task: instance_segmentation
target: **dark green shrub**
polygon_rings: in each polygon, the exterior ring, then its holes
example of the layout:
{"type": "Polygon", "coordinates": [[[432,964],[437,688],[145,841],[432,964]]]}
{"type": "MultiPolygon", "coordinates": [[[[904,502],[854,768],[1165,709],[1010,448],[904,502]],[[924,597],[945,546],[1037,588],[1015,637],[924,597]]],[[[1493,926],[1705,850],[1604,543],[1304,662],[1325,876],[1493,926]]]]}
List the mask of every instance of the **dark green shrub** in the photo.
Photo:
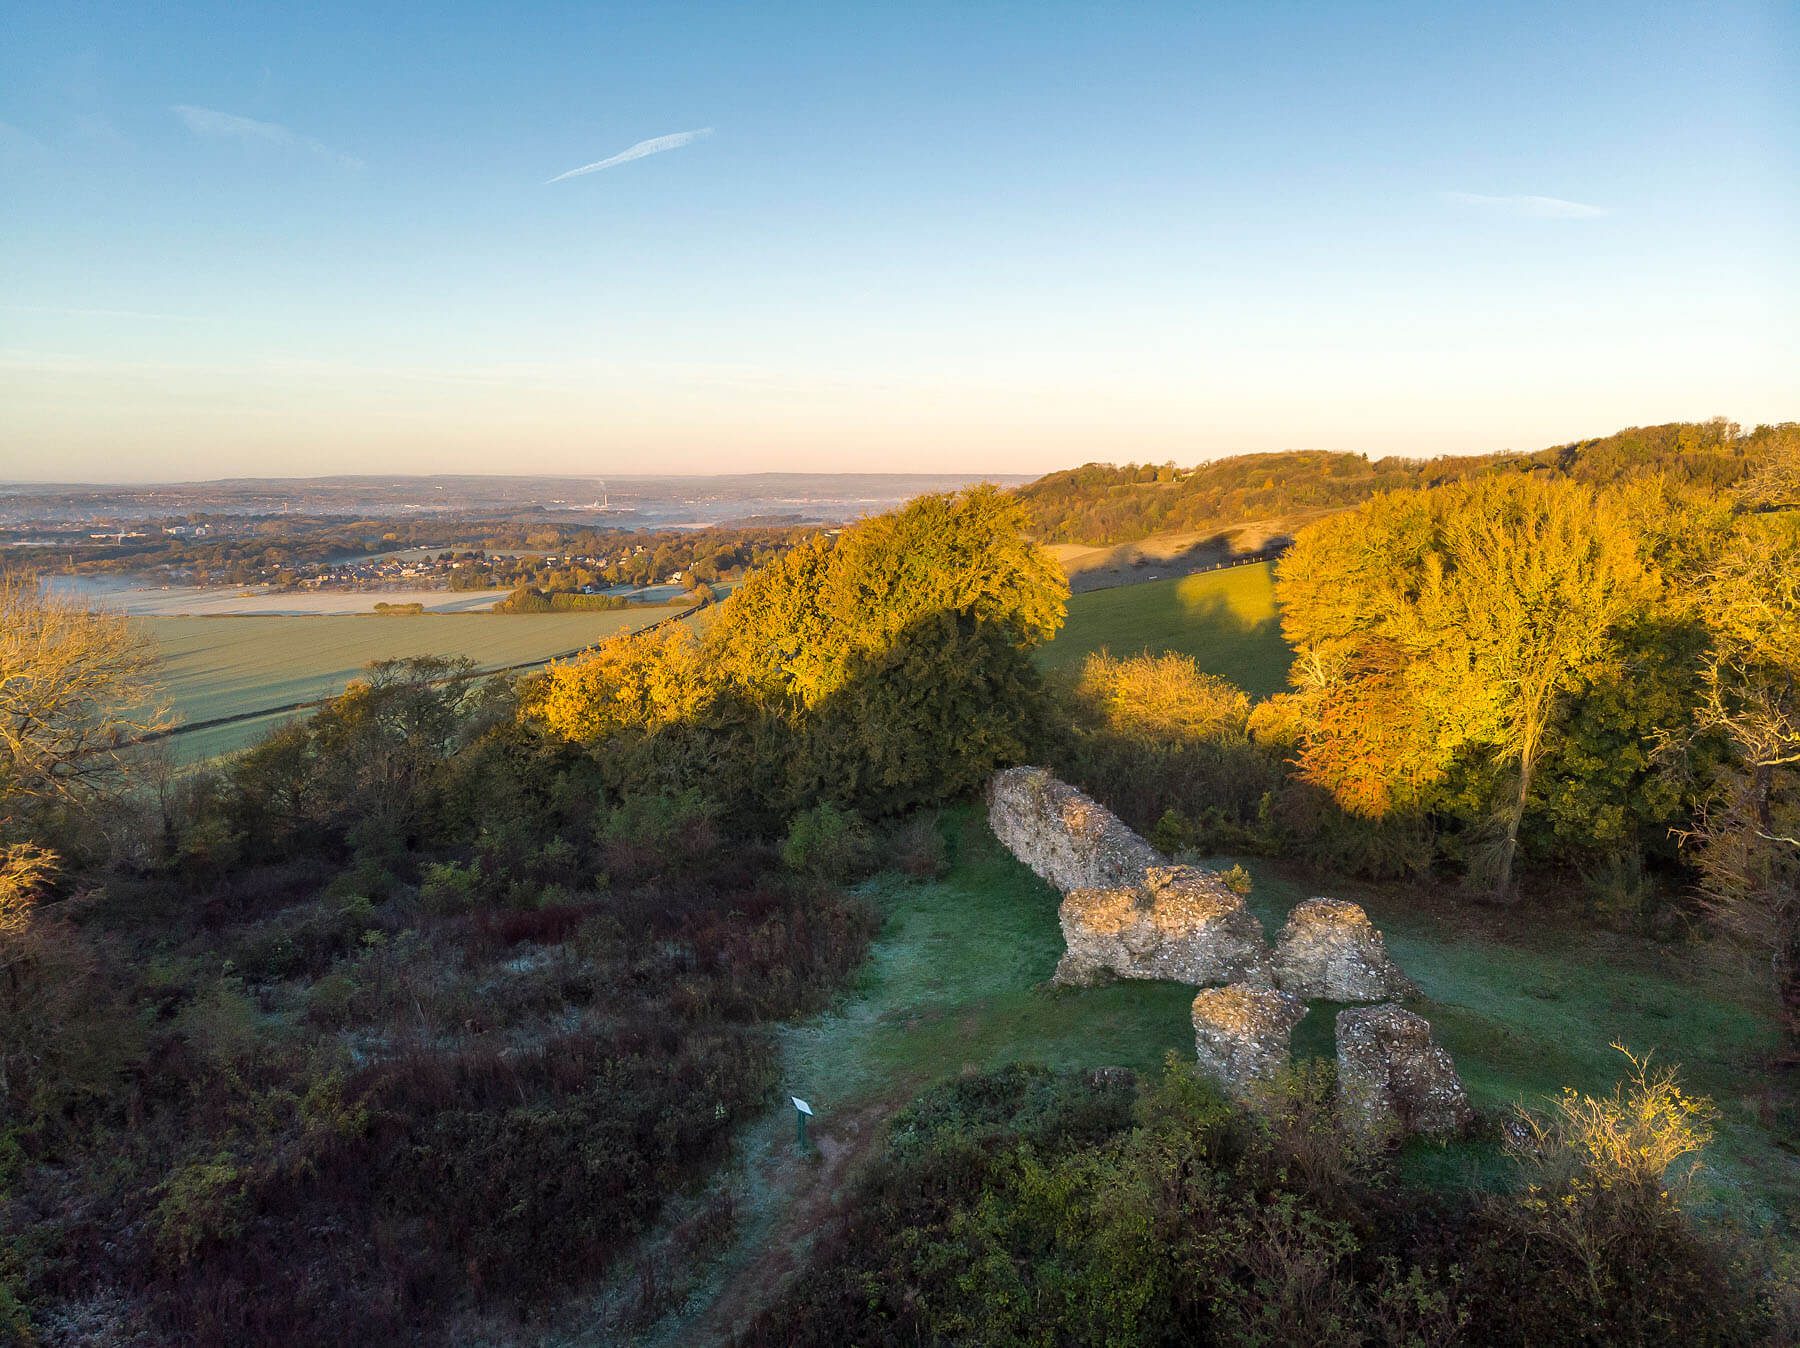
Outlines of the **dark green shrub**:
{"type": "Polygon", "coordinates": [[[704,863],[720,846],[719,808],[715,800],[697,788],[682,791],[632,794],[601,817],[595,831],[609,873],[627,878],[649,874],[668,868],[682,869],[704,863]]]}
{"type": "Polygon", "coordinates": [[[827,803],[796,815],[790,823],[781,850],[782,862],[792,871],[813,881],[825,884],[843,884],[873,869],[877,854],[873,835],[867,823],[858,815],[827,803]]]}
{"type": "Polygon", "coordinates": [[[445,916],[469,911],[476,903],[482,888],[480,874],[474,867],[450,861],[428,863],[422,868],[419,892],[420,906],[429,914],[445,916]]]}

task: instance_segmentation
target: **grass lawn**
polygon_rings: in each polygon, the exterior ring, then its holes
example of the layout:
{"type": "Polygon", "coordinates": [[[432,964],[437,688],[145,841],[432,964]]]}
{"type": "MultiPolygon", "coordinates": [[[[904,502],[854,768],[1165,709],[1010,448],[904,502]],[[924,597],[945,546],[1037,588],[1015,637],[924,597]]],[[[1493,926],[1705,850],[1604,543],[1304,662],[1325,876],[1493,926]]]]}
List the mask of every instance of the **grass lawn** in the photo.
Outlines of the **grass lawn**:
{"type": "MultiPolygon", "coordinates": [[[[1323,891],[1361,902],[1385,934],[1391,954],[1425,991],[1415,1008],[1430,1020],[1481,1108],[1541,1103],[1568,1085],[1589,1094],[1610,1090],[1626,1066],[1613,1041],[1681,1067],[1685,1082],[1716,1101],[1723,1117],[1711,1160],[1731,1206],[1761,1219],[1800,1220],[1800,1171],[1760,1121],[1759,1063],[1778,1042],[1774,1025],[1736,970],[1698,966],[1692,950],[1540,922],[1526,938],[1499,935],[1487,913],[1378,886],[1329,884],[1323,891]]],[[[955,866],[942,881],[920,883],[885,874],[868,888],[888,920],[861,980],[841,1012],[784,1030],[787,1090],[812,1100],[821,1112],[874,1097],[910,1096],[925,1084],[968,1069],[1024,1060],[1059,1066],[1120,1065],[1156,1071],[1169,1051],[1191,1056],[1190,987],[1125,980],[1095,989],[1053,990],[1045,986],[1062,951],[1055,892],[996,843],[978,810],[949,816],[955,866]]],[[[1286,867],[1244,860],[1256,880],[1250,904],[1272,940],[1293,904],[1322,891],[1318,882],[1286,867]]],[[[1296,1032],[1296,1055],[1334,1056],[1334,1006],[1319,1003],[1296,1032]]],[[[1422,1143],[1427,1167],[1457,1159],[1422,1143]]],[[[1486,1163],[1478,1148],[1455,1148],[1471,1166],[1486,1163]]]]}
{"type": "Polygon", "coordinates": [[[822,1103],[915,1090],[945,1076],[1022,1059],[1066,1066],[1117,1064],[1147,1069],[1159,1066],[1168,1049],[1192,1049],[1188,1013],[1194,990],[1171,984],[1124,983],[1083,991],[1052,990],[1046,985],[1063,950],[1057,918],[1059,895],[998,845],[975,809],[951,814],[946,825],[955,864],[940,881],[916,882],[885,873],[867,887],[887,922],[843,1011],[783,1031],[794,1092],[822,1103]]]}
{"type": "MultiPolygon", "coordinates": [[[[165,691],[174,712],[184,721],[200,721],[335,695],[372,660],[426,655],[467,656],[485,669],[545,658],[583,647],[614,633],[670,616],[672,609],[648,608],[638,611],[525,615],[470,614],[168,617],[138,619],[161,650],[165,691]]],[[[285,719],[273,716],[178,736],[172,741],[178,758],[192,761],[244,747],[285,719]]]]}
{"type": "Polygon", "coordinates": [[[1260,699],[1284,691],[1291,653],[1280,633],[1275,609],[1272,564],[1263,563],[1165,580],[1123,586],[1071,596],[1066,627],[1037,655],[1041,666],[1048,669],[1077,664],[1089,653],[1106,647],[1115,656],[1170,651],[1192,655],[1203,671],[1227,678],[1260,699]]]}
{"type": "MultiPolygon", "coordinates": [[[[1424,996],[1411,1007],[1429,1020],[1479,1108],[1540,1107],[1567,1086],[1589,1095],[1608,1093],[1629,1067],[1613,1043],[1679,1069],[1684,1083],[1719,1106],[1718,1136],[1708,1157],[1714,1196],[1721,1206],[1756,1225],[1800,1226],[1800,1166],[1775,1141],[1766,1119],[1765,1062],[1779,1044],[1779,1032],[1752,976],[1715,948],[1663,944],[1597,930],[1575,918],[1534,914],[1528,924],[1508,914],[1469,905],[1455,896],[1307,877],[1299,868],[1251,859],[1241,862],[1257,880],[1250,902],[1272,940],[1293,905],[1320,892],[1360,902],[1384,936],[1392,958],[1420,985],[1424,996]]],[[[1419,1142],[1405,1158],[1414,1176],[1455,1182],[1495,1167],[1494,1149],[1475,1146],[1440,1148],[1419,1142]]],[[[1333,1057],[1335,1007],[1320,1002],[1295,1031],[1295,1054],[1333,1057]]]]}

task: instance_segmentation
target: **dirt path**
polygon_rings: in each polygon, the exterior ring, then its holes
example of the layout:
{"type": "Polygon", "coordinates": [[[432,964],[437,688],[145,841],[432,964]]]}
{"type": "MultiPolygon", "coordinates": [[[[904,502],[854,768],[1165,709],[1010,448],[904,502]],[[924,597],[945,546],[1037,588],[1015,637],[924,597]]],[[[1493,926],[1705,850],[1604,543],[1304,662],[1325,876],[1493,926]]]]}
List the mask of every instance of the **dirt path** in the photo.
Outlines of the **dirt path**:
{"type": "Polygon", "coordinates": [[[676,1337],[664,1341],[698,1345],[727,1344],[780,1290],[803,1263],[812,1242],[855,1169],[880,1136],[882,1124],[903,1098],[866,1103],[829,1119],[818,1119],[810,1130],[812,1145],[803,1156],[794,1145],[792,1109],[786,1109],[757,1126],[756,1155],[745,1165],[745,1207],[756,1215],[742,1224],[732,1249],[720,1260],[713,1280],[716,1289],[702,1310],[682,1318],[676,1337]]]}

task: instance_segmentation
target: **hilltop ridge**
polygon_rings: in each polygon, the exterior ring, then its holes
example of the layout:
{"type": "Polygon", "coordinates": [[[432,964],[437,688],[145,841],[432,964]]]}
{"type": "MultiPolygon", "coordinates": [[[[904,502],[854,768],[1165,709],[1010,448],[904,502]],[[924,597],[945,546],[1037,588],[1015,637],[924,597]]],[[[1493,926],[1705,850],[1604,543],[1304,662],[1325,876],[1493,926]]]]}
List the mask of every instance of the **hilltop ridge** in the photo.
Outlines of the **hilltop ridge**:
{"type": "Polygon", "coordinates": [[[1289,531],[1307,520],[1353,506],[1382,491],[1436,486],[1456,480],[1507,472],[1543,473],[1589,483],[1605,483],[1659,472],[1720,491],[1747,479],[1761,460],[1800,436],[1800,423],[1786,422],[1746,430],[1723,418],[1624,429],[1608,436],[1576,441],[1536,451],[1425,458],[1308,450],[1233,455],[1193,466],[1090,463],[1050,474],[1017,489],[1039,539],[1047,543],[1102,547],[1176,533],[1207,536],[1258,521],[1266,537],[1289,531]]]}

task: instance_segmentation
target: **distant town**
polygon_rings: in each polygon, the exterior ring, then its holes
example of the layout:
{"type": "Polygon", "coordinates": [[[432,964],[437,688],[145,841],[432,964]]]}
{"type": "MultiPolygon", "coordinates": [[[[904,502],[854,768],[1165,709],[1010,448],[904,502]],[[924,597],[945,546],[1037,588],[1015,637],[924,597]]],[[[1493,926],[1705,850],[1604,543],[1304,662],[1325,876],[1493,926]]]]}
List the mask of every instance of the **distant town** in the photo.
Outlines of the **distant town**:
{"type": "Polygon", "coordinates": [[[923,475],[768,475],[685,479],[421,478],[258,480],[155,486],[0,485],[0,561],[50,574],[125,578],[161,586],[251,586],[283,591],[539,590],[547,594],[600,595],[728,582],[800,541],[925,491],[947,489],[974,479],[923,475]]]}

